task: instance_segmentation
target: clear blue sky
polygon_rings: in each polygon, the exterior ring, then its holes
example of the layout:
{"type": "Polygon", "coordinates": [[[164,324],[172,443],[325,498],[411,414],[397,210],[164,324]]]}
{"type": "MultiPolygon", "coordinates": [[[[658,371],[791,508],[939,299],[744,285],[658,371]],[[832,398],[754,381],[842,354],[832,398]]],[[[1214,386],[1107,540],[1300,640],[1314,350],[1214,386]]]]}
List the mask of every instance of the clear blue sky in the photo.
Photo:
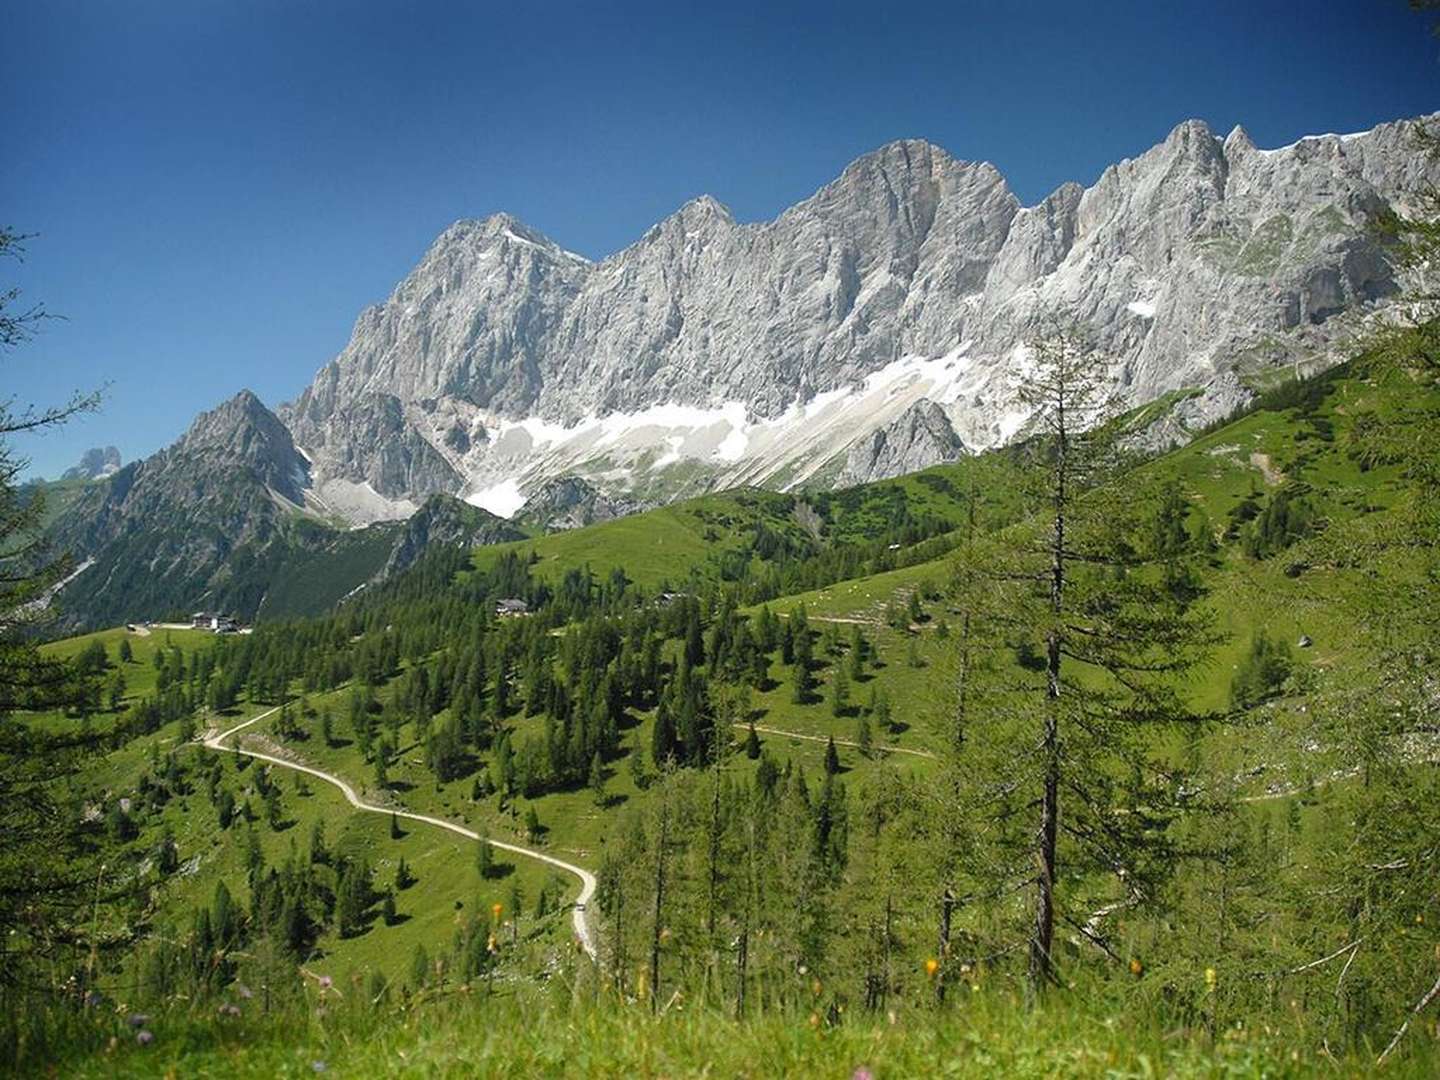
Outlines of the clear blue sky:
{"type": "Polygon", "coordinates": [[[67,317],[4,361],[3,386],[21,402],[54,402],[73,389],[112,384],[103,413],[21,446],[40,475],[56,475],[90,445],[115,443],[128,460],[166,445],[202,410],[248,385],[272,405],[293,397],[343,345],[360,307],[383,298],[448,222],[506,209],[573,250],[598,258],[623,246],[690,197],[709,191],[745,220],[768,218],[825,183],[857,155],[897,137],[928,137],[962,158],[992,160],[1029,203],[1069,178],[1091,183],[1107,162],[1144,151],[1184,118],[1201,117],[1222,133],[1242,122],[1262,147],[1310,133],[1354,130],[1440,108],[1439,45],[1402,0],[1216,0],[1210,3],[785,3],[746,4],[468,3],[39,1],[7,5],[0,51],[0,221],[38,235],[24,265],[0,265],[0,279],[67,317]]]}

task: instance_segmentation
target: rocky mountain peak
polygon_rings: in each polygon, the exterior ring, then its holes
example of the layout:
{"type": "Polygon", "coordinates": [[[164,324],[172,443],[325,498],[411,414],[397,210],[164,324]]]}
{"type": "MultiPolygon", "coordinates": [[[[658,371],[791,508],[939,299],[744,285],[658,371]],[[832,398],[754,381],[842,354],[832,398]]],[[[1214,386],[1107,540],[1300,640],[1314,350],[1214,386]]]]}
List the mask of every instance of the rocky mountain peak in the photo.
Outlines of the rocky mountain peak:
{"type": "Polygon", "coordinates": [[[1223,142],[1223,153],[1227,160],[1233,160],[1256,149],[1255,145],[1245,128],[1237,123],[1223,142]]]}
{"type": "Polygon", "coordinates": [[[78,480],[90,480],[112,475],[122,467],[121,455],[115,446],[91,448],[82,455],[78,463],[65,471],[60,479],[69,481],[78,480]]]}
{"type": "Polygon", "coordinates": [[[298,505],[305,502],[304,489],[308,482],[304,460],[297,452],[289,429],[249,389],[245,389],[214,409],[199,415],[178,443],[165,452],[175,461],[187,461],[213,474],[232,469],[244,469],[271,490],[298,505]]]}
{"type": "MultiPolygon", "coordinates": [[[[645,235],[643,242],[683,243],[699,239],[706,240],[738,228],[729,209],[709,194],[703,194],[688,201],[673,213],[651,228],[645,235]]],[[[624,261],[627,252],[620,252],[614,258],[624,261]]]]}

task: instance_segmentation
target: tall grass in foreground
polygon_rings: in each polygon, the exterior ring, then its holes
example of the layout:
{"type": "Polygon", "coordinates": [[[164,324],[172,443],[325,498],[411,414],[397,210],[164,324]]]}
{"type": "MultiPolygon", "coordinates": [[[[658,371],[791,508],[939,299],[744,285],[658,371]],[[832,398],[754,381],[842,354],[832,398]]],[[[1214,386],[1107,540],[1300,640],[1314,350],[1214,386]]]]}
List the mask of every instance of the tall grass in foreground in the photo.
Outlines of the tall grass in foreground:
{"type": "Polygon", "coordinates": [[[308,981],[304,993],[266,1011],[259,994],[243,990],[202,1006],[178,1002],[166,1011],[140,1015],[108,1002],[88,1008],[33,1009],[5,1017],[7,1068],[26,1075],[125,1076],[507,1076],[678,1076],[963,1077],[975,1076],[1152,1077],[1440,1076],[1440,1034],[1431,1027],[1413,1032],[1404,1052],[1377,1070],[1373,1052],[1333,1056],[1307,1034],[1301,1012],[1217,1031],[1168,1025],[1156,1011],[1125,1011],[1103,996],[1060,992],[1030,1012],[1008,988],[958,988],[942,1010],[916,1003],[876,1014],[777,1011],[737,1022],[720,1010],[675,999],[660,1013],[555,979],[542,991],[498,985],[492,997],[482,985],[403,1000],[399,995],[375,1002],[359,981],[342,987],[308,981]]]}

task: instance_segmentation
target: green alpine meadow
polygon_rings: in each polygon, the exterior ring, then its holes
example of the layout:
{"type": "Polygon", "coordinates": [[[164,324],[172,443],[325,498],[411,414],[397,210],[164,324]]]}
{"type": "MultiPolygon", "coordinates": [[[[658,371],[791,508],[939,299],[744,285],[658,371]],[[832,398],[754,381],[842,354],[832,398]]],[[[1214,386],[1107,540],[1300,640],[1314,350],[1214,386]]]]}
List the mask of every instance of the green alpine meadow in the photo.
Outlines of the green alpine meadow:
{"type": "Polygon", "coordinates": [[[1426,2],[1212,13],[916,10],[894,23],[853,5],[720,12],[555,10],[365,4],[336,8],[17,12],[16,80],[45,89],[16,137],[15,226],[0,227],[0,345],[11,386],[0,406],[0,1072],[27,1077],[1196,1077],[1433,1077],[1440,1074],[1440,118],[1415,104],[1435,86],[1426,2]],[[395,272],[415,264],[306,383],[294,356],[395,272]],[[855,157],[874,132],[912,129],[996,144],[994,165],[907,137],[855,157]],[[477,200],[509,202],[575,237],[581,255],[505,211],[437,226],[477,200]],[[732,187],[738,210],[703,194],[646,228],[695,168],[732,187]],[[1210,126],[1239,106],[1255,111],[1256,132],[1210,126]],[[1317,115],[1364,130],[1313,136],[1317,115]],[[1226,62],[1233,88],[1197,74],[1226,62]]]}

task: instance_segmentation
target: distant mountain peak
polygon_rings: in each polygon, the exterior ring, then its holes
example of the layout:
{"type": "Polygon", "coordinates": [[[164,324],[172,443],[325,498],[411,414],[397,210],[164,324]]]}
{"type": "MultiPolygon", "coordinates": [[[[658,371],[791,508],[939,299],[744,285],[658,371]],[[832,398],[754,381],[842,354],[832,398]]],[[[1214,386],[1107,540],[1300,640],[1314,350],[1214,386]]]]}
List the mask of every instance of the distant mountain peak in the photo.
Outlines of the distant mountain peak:
{"type": "Polygon", "coordinates": [[[115,446],[89,448],[81,457],[78,463],[65,471],[60,479],[69,481],[78,480],[90,480],[109,476],[118,471],[122,465],[121,454],[115,446]]]}

